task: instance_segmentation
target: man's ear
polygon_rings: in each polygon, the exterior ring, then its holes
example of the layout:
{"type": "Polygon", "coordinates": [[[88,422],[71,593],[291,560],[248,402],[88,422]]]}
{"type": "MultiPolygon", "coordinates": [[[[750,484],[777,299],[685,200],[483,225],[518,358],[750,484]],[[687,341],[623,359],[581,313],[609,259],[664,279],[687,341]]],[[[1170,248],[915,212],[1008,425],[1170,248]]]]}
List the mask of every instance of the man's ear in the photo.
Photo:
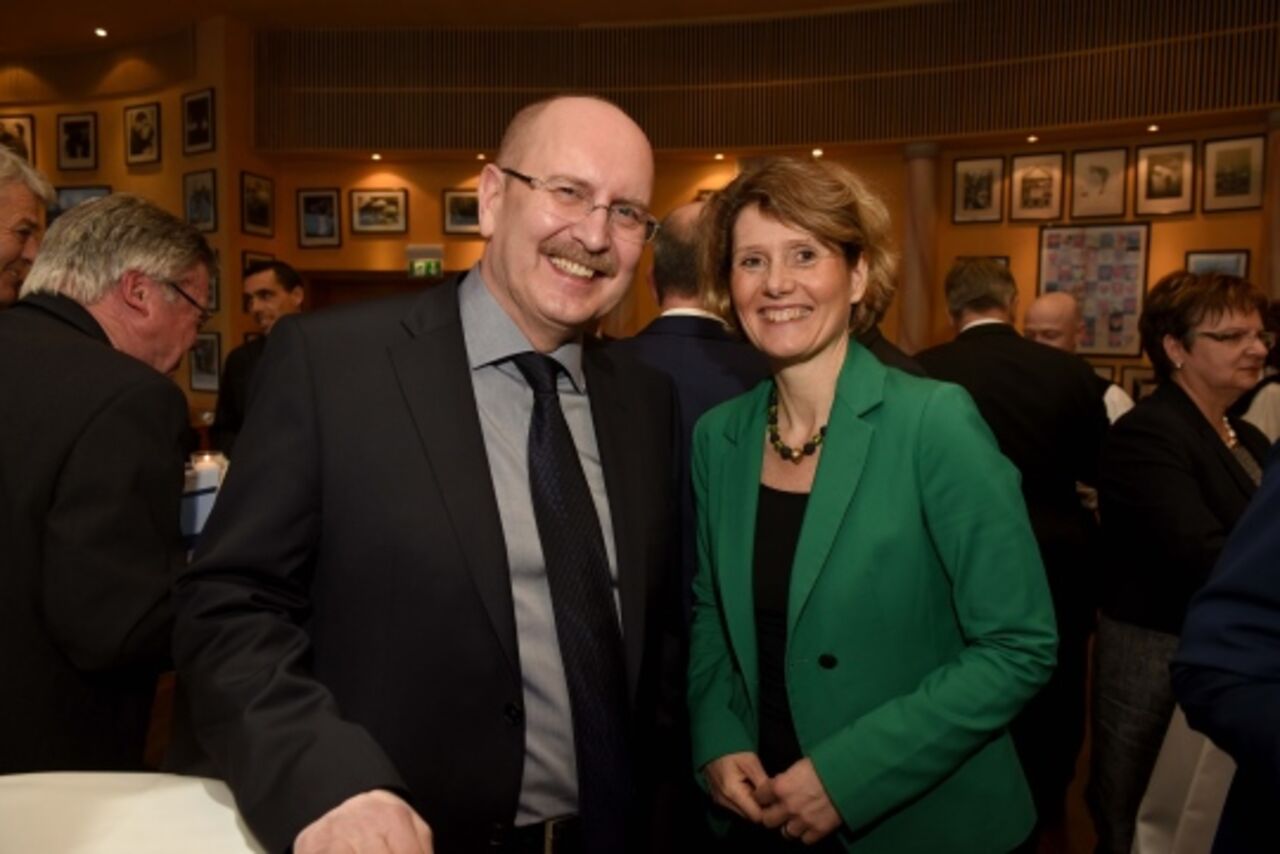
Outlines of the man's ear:
{"type": "Polygon", "coordinates": [[[497,216],[504,199],[505,177],[496,165],[489,163],[483,168],[479,179],[478,194],[478,216],[481,236],[487,239],[493,235],[497,216]]]}
{"type": "Polygon", "coordinates": [[[116,285],[117,290],[124,305],[130,310],[144,314],[150,314],[154,308],[154,296],[153,289],[148,286],[147,277],[142,273],[136,270],[126,270],[121,276],[116,285]]]}

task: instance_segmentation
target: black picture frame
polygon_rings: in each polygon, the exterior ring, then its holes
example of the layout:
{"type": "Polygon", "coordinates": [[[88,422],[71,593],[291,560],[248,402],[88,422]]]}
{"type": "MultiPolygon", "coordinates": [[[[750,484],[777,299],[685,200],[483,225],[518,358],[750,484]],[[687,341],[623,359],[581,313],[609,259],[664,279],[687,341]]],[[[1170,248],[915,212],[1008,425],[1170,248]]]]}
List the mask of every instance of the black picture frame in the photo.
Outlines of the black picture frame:
{"type": "Polygon", "coordinates": [[[1260,134],[1247,136],[1211,139],[1203,141],[1201,173],[1202,178],[1201,207],[1203,212],[1210,213],[1261,209],[1265,198],[1266,138],[1260,134]]]}
{"type": "Polygon", "coordinates": [[[1005,167],[1005,156],[982,157],[955,159],[953,167],[952,205],[952,224],[991,224],[1000,223],[1004,221],[1005,167]]]}
{"type": "Polygon", "coordinates": [[[245,234],[269,238],[274,237],[275,205],[274,182],[271,178],[242,170],[240,183],[241,231],[245,234]]]}
{"type": "Polygon", "coordinates": [[[1188,272],[1200,274],[1212,272],[1217,272],[1247,278],[1250,264],[1250,249],[1204,249],[1186,251],[1184,259],[1184,267],[1188,272]]]}
{"type": "Polygon", "coordinates": [[[1072,150],[1070,202],[1070,219],[1077,220],[1112,219],[1124,218],[1127,214],[1129,149],[1124,147],[1072,150]]]}
{"type": "Polygon", "coordinates": [[[192,391],[216,393],[219,389],[219,377],[221,366],[221,337],[219,332],[199,332],[193,345],[188,354],[189,384],[192,391]]]}
{"type": "Polygon", "coordinates": [[[1136,166],[1134,184],[1134,211],[1137,216],[1172,216],[1189,214],[1194,211],[1196,156],[1196,145],[1194,140],[1156,145],[1141,146],[1136,149],[1136,166]]]}
{"type": "Polygon", "coordinates": [[[450,188],[442,191],[442,232],[450,235],[480,235],[478,191],[470,188],[450,188]]]}
{"type": "Polygon", "coordinates": [[[218,225],[218,215],[216,169],[208,169],[184,173],[183,178],[183,211],[185,219],[198,230],[205,233],[216,232],[218,225]]]}
{"type": "Polygon", "coordinates": [[[32,166],[36,166],[36,120],[34,114],[22,113],[6,113],[0,112],[0,136],[8,136],[15,142],[20,143],[28,163],[32,166]]]}
{"type": "Polygon", "coordinates": [[[144,165],[160,163],[162,159],[162,138],[161,105],[159,101],[124,106],[123,111],[123,127],[125,162],[126,166],[144,165]]]}
{"type": "Polygon", "coordinates": [[[342,243],[341,208],[341,191],[337,188],[299,188],[297,192],[297,239],[299,248],[327,248],[340,247],[342,243]]]}
{"type": "Polygon", "coordinates": [[[351,234],[356,235],[403,234],[408,232],[409,201],[407,188],[360,188],[350,190],[351,234]]]}
{"type": "Polygon", "coordinates": [[[182,125],[183,155],[192,155],[216,151],[216,130],[215,93],[213,88],[182,94],[182,125]]]}
{"type": "Polygon", "coordinates": [[[96,111],[72,114],[58,114],[56,120],[58,149],[57,162],[59,171],[92,171],[98,168],[98,128],[96,111]]]}
{"type": "Polygon", "coordinates": [[[1042,222],[1062,219],[1063,203],[1063,193],[1065,186],[1065,154],[1061,152],[1035,152],[1012,156],[1010,164],[1010,183],[1008,217],[1010,222],[1042,222]]]}

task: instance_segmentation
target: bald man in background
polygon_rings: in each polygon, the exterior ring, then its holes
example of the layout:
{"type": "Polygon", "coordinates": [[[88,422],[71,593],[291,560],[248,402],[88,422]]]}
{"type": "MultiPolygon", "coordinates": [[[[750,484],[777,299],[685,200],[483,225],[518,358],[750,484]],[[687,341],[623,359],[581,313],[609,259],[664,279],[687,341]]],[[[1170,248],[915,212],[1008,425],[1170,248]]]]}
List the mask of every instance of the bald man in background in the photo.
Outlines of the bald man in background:
{"type": "MultiPolygon", "coordinates": [[[[1077,300],[1067,292],[1055,291],[1040,296],[1028,307],[1024,319],[1024,336],[1029,339],[1074,354],[1084,333],[1083,319],[1077,300]]],[[[1119,386],[1099,376],[1097,382],[1109,421],[1113,423],[1134,406],[1132,398],[1119,386]]]]}

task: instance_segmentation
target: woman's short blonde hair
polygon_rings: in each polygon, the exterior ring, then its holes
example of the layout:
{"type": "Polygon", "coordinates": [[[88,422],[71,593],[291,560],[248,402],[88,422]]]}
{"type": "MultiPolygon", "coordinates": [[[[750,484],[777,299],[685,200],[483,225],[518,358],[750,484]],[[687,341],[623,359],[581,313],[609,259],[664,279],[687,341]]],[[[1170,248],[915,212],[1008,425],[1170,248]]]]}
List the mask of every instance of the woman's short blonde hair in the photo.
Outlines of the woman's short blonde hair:
{"type": "Polygon", "coordinates": [[[884,204],[859,176],[845,167],[831,162],[792,158],[771,158],[742,174],[712,198],[702,216],[700,278],[704,302],[734,328],[738,325],[731,303],[730,286],[734,225],[743,210],[754,205],[763,213],[792,228],[806,231],[818,240],[842,251],[852,264],[860,257],[866,260],[867,282],[863,299],[853,306],[849,330],[856,335],[877,323],[887,309],[894,295],[897,257],[890,245],[890,217],[884,204]]]}

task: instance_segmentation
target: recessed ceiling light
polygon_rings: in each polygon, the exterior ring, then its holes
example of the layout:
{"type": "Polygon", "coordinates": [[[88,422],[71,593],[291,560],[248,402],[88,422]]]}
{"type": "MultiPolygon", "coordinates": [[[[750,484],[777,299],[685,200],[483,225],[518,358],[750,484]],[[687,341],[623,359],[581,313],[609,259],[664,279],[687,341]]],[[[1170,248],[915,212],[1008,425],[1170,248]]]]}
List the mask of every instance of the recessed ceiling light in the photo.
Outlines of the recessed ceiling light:
{"type": "Polygon", "coordinates": [[[481,161],[486,161],[486,155],[482,152],[476,154],[476,160],[481,161]]]}
{"type": "Polygon", "coordinates": [[[819,158],[823,157],[824,153],[823,149],[819,148],[814,148],[811,153],[814,158],[819,158]]]}
{"type": "Polygon", "coordinates": [[[1039,141],[1039,137],[1035,134],[1027,135],[1026,141],[1029,143],[1035,143],[1039,141]]]}
{"type": "Polygon", "coordinates": [[[1157,132],[1161,129],[1158,124],[1153,123],[1147,126],[1147,131],[1153,133],[1157,132]]]}
{"type": "Polygon", "coordinates": [[[722,161],[726,158],[724,154],[719,152],[714,154],[714,159],[717,161],[722,161]]]}
{"type": "Polygon", "coordinates": [[[382,155],[379,153],[373,153],[370,158],[375,161],[379,161],[382,159],[382,155]]]}
{"type": "Polygon", "coordinates": [[[99,27],[94,29],[94,33],[97,37],[104,38],[108,36],[108,32],[105,28],[99,27]]]}

